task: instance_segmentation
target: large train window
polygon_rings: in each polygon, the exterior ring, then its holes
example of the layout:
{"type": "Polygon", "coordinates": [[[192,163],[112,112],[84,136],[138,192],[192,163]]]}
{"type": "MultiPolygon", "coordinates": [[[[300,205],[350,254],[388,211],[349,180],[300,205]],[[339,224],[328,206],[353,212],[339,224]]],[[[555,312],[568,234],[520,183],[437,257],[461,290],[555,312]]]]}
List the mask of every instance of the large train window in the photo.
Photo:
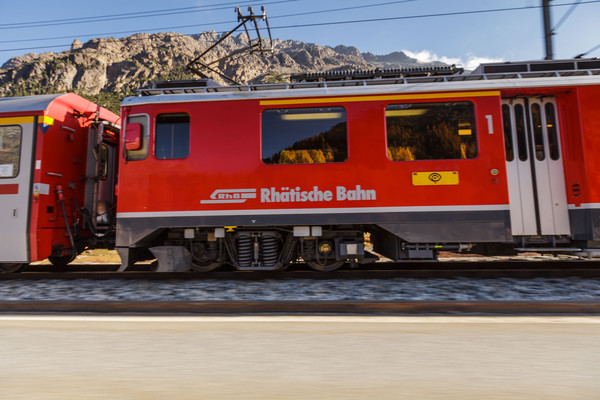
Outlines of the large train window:
{"type": "Polygon", "coordinates": [[[13,178],[17,176],[19,172],[20,154],[22,135],[21,126],[0,126],[0,179],[5,178],[13,178]]]}
{"type": "Polygon", "coordinates": [[[294,108],[265,110],[262,114],[262,152],[263,162],[267,164],[300,164],[345,162],[348,157],[348,148],[346,118],[346,110],[342,107],[315,107],[311,108],[294,108]]]}
{"type": "Polygon", "coordinates": [[[184,113],[175,113],[171,114],[159,114],[156,118],[155,141],[155,157],[159,159],[182,159],[188,157],[190,149],[190,118],[188,114],[184,113]]]}
{"type": "Polygon", "coordinates": [[[149,119],[148,115],[141,114],[139,115],[133,115],[128,117],[124,135],[126,143],[126,160],[131,161],[138,160],[142,160],[147,157],[149,150],[149,119]],[[138,136],[136,140],[130,140],[129,136],[129,132],[136,132],[138,136]],[[128,147],[127,142],[133,142],[135,145],[128,147]],[[134,127],[136,129],[130,129],[134,127]]]}
{"type": "Polygon", "coordinates": [[[461,102],[427,103],[392,104],[386,107],[386,116],[388,156],[393,161],[430,160],[447,159],[469,159],[477,156],[477,145],[474,108],[472,102],[461,102]]]}

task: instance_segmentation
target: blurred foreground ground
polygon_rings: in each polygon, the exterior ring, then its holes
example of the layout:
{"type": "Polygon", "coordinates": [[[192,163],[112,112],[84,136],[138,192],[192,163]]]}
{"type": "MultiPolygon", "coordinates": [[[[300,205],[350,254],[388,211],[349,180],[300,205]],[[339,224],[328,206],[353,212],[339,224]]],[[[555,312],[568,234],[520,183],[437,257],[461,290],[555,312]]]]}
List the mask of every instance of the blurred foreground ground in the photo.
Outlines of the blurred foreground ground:
{"type": "Polygon", "coordinates": [[[0,316],[0,398],[14,400],[130,399],[134,400],[195,399],[345,399],[489,400],[502,399],[519,400],[598,399],[600,390],[600,317],[184,317],[0,316]]]}

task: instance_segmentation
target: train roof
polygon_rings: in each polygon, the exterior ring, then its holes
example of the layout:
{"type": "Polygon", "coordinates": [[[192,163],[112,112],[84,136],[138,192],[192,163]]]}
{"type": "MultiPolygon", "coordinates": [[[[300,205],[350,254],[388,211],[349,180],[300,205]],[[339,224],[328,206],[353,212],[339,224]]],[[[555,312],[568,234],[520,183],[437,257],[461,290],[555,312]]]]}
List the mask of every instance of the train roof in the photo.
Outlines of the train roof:
{"type": "Polygon", "coordinates": [[[487,90],[513,88],[558,87],[565,86],[600,85],[600,59],[596,59],[535,61],[512,63],[497,63],[483,64],[471,73],[460,73],[449,75],[429,74],[391,78],[327,80],[305,82],[227,86],[218,86],[206,80],[198,81],[185,81],[161,82],[150,88],[138,90],[138,96],[124,98],[122,106],[142,104],[226,100],[256,98],[323,97],[327,96],[380,94],[394,92],[402,93],[421,92],[438,92],[462,90],[487,90]]]}
{"type": "Polygon", "coordinates": [[[50,94],[46,95],[40,95],[17,97],[8,97],[0,98],[0,113],[30,112],[46,110],[52,101],[66,94],[50,94]]]}
{"type": "Polygon", "coordinates": [[[17,97],[6,97],[0,98],[0,116],[5,117],[10,117],[14,115],[32,114],[37,115],[49,115],[56,119],[57,113],[63,115],[66,110],[74,113],[79,112],[110,123],[117,127],[121,118],[109,110],[98,105],[74,93],[56,94],[36,95],[17,97]]]}

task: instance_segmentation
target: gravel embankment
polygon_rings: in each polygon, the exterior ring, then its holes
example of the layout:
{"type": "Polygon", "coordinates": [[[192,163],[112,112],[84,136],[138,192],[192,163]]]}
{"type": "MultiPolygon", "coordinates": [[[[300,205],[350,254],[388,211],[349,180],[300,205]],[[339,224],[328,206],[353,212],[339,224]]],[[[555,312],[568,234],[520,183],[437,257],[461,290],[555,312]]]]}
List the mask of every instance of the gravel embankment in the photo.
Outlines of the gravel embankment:
{"type": "Polygon", "coordinates": [[[0,281],[0,301],[231,301],[237,300],[272,301],[293,300],[314,301],[523,301],[600,301],[600,279],[579,278],[491,279],[416,279],[396,278],[392,279],[339,280],[268,280],[264,281],[212,280],[168,280],[164,281],[148,280],[69,280],[65,281],[49,280],[16,280],[0,281]]]}

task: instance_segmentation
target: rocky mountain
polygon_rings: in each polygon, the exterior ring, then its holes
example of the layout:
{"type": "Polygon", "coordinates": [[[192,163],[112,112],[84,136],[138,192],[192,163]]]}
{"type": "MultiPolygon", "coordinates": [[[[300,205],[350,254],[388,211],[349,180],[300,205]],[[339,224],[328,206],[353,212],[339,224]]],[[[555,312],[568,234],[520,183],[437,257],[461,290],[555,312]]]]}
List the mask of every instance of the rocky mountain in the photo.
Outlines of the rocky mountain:
{"type": "MultiPolygon", "coordinates": [[[[136,89],[149,86],[152,81],[170,79],[195,79],[199,77],[186,70],[185,66],[220,38],[216,32],[205,32],[198,35],[184,35],[175,33],[137,34],[120,39],[106,38],[91,40],[85,43],[75,40],[70,50],[59,53],[50,52],[38,54],[32,53],[10,59],[0,69],[0,96],[13,96],[74,91],[100,102],[120,101],[123,96],[135,93],[136,89]]],[[[245,54],[219,63],[217,69],[240,83],[286,82],[291,73],[323,71],[337,69],[393,68],[423,66],[433,64],[422,64],[400,52],[379,56],[368,53],[361,53],[357,48],[345,46],[330,47],[290,40],[273,40],[273,53],[245,54]]],[[[243,35],[231,36],[215,48],[207,61],[218,59],[247,45],[247,38],[243,35]]],[[[220,83],[225,83],[219,76],[210,76],[220,83]]],[[[103,104],[115,109],[114,104],[103,104]]]]}
{"type": "Polygon", "coordinates": [[[442,62],[438,61],[430,63],[421,63],[401,52],[395,52],[385,55],[374,55],[369,52],[365,53],[361,53],[366,62],[380,68],[398,68],[398,65],[405,66],[443,66],[448,65],[442,62]]]}

